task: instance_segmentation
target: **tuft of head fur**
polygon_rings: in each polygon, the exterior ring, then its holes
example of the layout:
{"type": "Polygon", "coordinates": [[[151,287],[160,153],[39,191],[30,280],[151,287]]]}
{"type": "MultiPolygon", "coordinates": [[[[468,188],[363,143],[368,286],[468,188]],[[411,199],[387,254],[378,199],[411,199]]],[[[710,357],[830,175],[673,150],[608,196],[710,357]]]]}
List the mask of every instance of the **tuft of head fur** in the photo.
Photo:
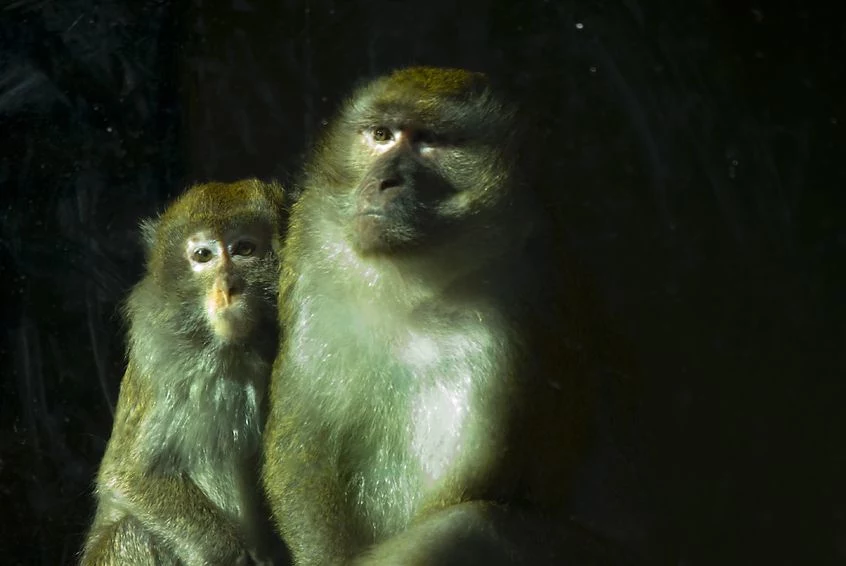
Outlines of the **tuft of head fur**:
{"type": "Polygon", "coordinates": [[[445,69],[430,67],[410,67],[379,78],[355,90],[342,109],[338,130],[350,127],[373,126],[375,122],[402,116],[415,122],[431,124],[439,129],[461,130],[463,138],[478,141],[500,142],[515,133],[514,125],[515,110],[490,82],[484,74],[458,69],[445,69]]]}
{"type": "Polygon", "coordinates": [[[395,96],[399,98],[410,93],[426,93],[429,97],[441,99],[448,97],[466,97],[488,87],[489,81],[484,74],[460,69],[419,66],[400,69],[395,71],[386,77],[376,81],[375,86],[383,82],[391,85],[392,92],[388,97],[395,96]]]}
{"type": "MultiPolygon", "coordinates": [[[[184,237],[200,228],[221,232],[241,226],[246,222],[254,222],[258,219],[270,226],[275,233],[281,233],[284,228],[283,224],[284,190],[276,183],[264,183],[256,179],[247,179],[232,183],[214,182],[190,187],[158,218],[142,222],[141,229],[148,249],[148,270],[158,277],[168,270],[167,264],[175,260],[181,260],[181,254],[174,254],[174,250],[183,245],[184,237]]],[[[274,251],[278,253],[280,244],[274,242],[274,251]]]]}

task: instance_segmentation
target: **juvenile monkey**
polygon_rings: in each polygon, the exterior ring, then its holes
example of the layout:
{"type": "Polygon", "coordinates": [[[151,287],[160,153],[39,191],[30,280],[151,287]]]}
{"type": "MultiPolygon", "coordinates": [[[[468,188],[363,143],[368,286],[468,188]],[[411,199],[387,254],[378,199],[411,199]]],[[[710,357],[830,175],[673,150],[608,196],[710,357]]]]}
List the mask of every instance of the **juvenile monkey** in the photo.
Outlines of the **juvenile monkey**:
{"type": "Polygon", "coordinates": [[[375,80],[355,93],[329,128],[307,167],[301,199],[292,207],[280,288],[280,324],[286,329],[271,382],[271,407],[265,435],[264,483],[276,522],[298,565],[371,564],[556,564],[573,556],[564,510],[572,472],[580,457],[591,409],[596,362],[588,296],[575,275],[551,220],[544,194],[518,158],[527,134],[514,108],[480,74],[454,69],[408,68],[375,80]]]}
{"type": "Polygon", "coordinates": [[[283,211],[283,191],[278,185],[246,180],[230,184],[214,183],[194,186],[177,199],[159,218],[141,224],[147,247],[147,274],[130,294],[124,310],[129,323],[128,367],[123,378],[112,432],[96,481],[97,512],[83,550],[82,566],[131,565],[234,565],[267,562],[266,515],[262,511],[258,466],[265,391],[278,341],[276,306],[283,211]]]}

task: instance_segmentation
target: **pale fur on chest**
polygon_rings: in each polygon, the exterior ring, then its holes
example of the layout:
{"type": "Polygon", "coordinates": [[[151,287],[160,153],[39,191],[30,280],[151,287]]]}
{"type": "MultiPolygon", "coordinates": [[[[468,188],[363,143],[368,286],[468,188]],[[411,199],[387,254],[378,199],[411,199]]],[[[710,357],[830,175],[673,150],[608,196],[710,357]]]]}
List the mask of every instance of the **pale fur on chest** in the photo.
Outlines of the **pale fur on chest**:
{"type": "Polygon", "coordinates": [[[262,398],[270,370],[270,363],[249,350],[237,351],[212,350],[198,356],[176,356],[173,351],[181,346],[174,340],[168,349],[159,342],[155,348],[143,348],[147,345],[136,339],[136,353],[148,354],[136,357],[143,362],[137,368],[151,380],[154,403],[139,432],[138,449],[149,453],[151,458],[159,456],[158,465],[163,473],[186,473],[212,502],[238,522],[252,512],[250,486],[256,482],[255,457],[260,443],[262,398]]]}
{"type": "Polygon", "coordinates": [[[400,531],[420,508],[435,499],[452,476],[493,456],[499,444],[494,424],[474,407],[505,394],[503,382],[507,371],[507,330],[495,309],[449,307],[435,297],[420,297],[412,310],[390,302],[399,296],[408,297],[415,290],[393,286],[390,292],[373,294],[383,300],[374,301],[352,298],[322,284],[308,285],[308,278],[302,278],[292,292],[298,308],[289,328],[286,387],[292,387],[329,431],[329,449],[350,468],[349,502],[376,536],[400,531]]]}

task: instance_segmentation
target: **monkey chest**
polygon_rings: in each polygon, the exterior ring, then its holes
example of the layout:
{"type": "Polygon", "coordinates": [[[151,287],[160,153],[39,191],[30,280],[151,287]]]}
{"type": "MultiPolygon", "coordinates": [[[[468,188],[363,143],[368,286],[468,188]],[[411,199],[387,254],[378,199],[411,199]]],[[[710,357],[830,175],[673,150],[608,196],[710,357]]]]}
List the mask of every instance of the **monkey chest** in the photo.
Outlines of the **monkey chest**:
{"type": "Polygon", "coordinates": [[[364,453],[354,474],[355,503],[378,531],[389,533],[401,529],[423,508],[453,499],[472,490],[478,471],[489,467],[504,449],[502,432],[496,425],[497,414],[490,411],[490,400],[497,396],[504,367],[489,333],[464,331],[460,333],[422,334],[410,333],[405,340],[398,341],[381,361],[381,374],[376,379],[385,385],[382,396],[373,391],[363,403],[370,406],[369,414],[361,415],[369,424],[365,438],[358,435],[349,437],[349,442],[359,444],[364,453]]]}

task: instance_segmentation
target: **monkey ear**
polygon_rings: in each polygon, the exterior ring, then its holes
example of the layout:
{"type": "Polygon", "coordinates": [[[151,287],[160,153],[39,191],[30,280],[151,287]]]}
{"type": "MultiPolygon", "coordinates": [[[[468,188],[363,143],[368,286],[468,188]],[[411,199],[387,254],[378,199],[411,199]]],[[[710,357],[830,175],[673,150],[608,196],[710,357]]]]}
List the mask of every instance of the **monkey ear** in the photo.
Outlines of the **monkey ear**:
{"type": "Polygon", "coordinates": [[[156,240],[156,232],[160,223],[160,217],[150,218],[142,220],[139,226],[143,243],[145,247],[145,251],[148,255],[154,247],[156,240]]]}

